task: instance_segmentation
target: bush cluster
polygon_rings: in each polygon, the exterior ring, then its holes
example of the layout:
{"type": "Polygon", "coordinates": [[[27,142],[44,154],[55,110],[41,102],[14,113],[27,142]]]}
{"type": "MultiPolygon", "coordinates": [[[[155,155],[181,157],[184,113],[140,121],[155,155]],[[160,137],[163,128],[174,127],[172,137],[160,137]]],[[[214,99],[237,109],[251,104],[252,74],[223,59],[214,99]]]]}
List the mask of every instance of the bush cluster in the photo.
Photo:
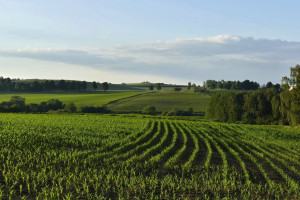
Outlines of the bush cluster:
{"type": "Polygon", "coordinates": [[[107,114],[112,112],[106,107],[105,106],[101,107],[87,106],[85,106],[81,108],[81,111],[84,113],[100,113],[107,114]]]}
{"type": "Polygon", "coordinates": [[[160,115],[165,116],[192,116],[194,113],[193,108],[188,108],[184,110],[179,109],[175,108],[171,109],[170,111],[164,112],[160,115]]]}
{"type": "MultiPolygon", "coordinates": [[[[25,98],[23,98],[19,96],[12,96],[10,100],[11,101],[5,101],[1,103],[0,104],[0,112],[13,113],[23,112],[30,113],[47,113],[45,112],[52,113],[73,113],[77,112],[77,108],[75,104],[73,103],[64,104],[64,103],[57,99],[51,99],[47,101],[36,104],[32,103],[27,105],[26,103],[25,105],[25,98]]],[[[111,113],[111,111],[105,107],[84,106],[83,108],[82,106],[81,112],[86,113],[111,113]]]]}
{"type": "Polygon", "coordinates": [[[25,103],[25,98],[23,98],[19,96],[12,96],[10,100],[11,101],[5,101],[0,104],[0,112],[30,112],[34,113],[39,112],[47,112],[51,110],[54,111],[61,109],[64,109],[66,105],[64,104],[60,101],[56,99],[51,99],[45,102],[41,102],[40,104],[36,104],[32,103],[27,105],[25,103]]]}
{"type": "Polygon", "coordinates": [[[142,110],[143,115],[144,114],[151,115],[155,115],[156,113],[156,108],[153,106],[148,106],[146,107],[142,110]]]}

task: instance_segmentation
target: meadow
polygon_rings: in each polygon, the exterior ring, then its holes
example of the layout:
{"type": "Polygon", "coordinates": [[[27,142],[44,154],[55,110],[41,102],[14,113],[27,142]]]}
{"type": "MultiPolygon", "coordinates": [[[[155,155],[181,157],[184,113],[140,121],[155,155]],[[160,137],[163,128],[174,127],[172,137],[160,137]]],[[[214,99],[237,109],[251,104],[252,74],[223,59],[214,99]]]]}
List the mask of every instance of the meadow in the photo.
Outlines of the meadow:
{"type": "Polygon", "coordinates": [[[9,101],[12,96],[20,96],[26,99],[26,104],[33,103],[39,103],[43,101],[46,101],[50,99],[58,99],[64,103],[68,103],[73,102],[77,107],[84,106],[102,106],[108,103],[116,100],[130,97],[146,93],[145,91],[141,92],[142,91],[108,91],[104,92],[97,91],[93,92],[46,92],[42,93],[26,92],[21,93],[9,92],[2,92],[0,96],[0,102],[5,101],[9,101]]]}
{"type": "Polygon", "coordinates": [[[157,111],[158,112],[165,112],[169,111],[174,108],[183,110],[189,107],[193,108],[195,113],[203,115],[206,111],[207,107],[209,103],[210,95],[206,94],[190,92],[184,92],[186,91],[178,92],[162,91],[156,92],[148,93],[132,98],[117,100],[106,105],[108,108],[116,112],[124,113],[135,112],[141,112],[144,107],[149,106],[155,106],[157,111]]]}
{"type": "Polygon", "coordinates": [[[204,116],[211,96],[208,94],[204,94],[184,91],[180,92],[164,91],[157,92],[141,91],[108,91],[104,92],[96,91],[94,92],[50,92],[40,93],[26,92],[22,93],[6,92],[0,93],[0,102],[9,101],[12,96],[20,96],[26,99],[25,100],[26,104],[34,103],[38,104],[43,101],[47,101],[50,99],[57,99],[66,104],[73,102],[78,108],[79,111],[81,106],[107,106],[107,108],[117,113],[141,113],[143,108],[150,106],[155,106],[158,113],[159,112],[166,112],[175,109],[181,109],[183,110],[189,107],[194,109],[195,114],[204,116]]]}
{"type": "Polygon", "coordinates": [[[199,121],[176,120],[152,118],[140,115],[132,116],[121,115],[37,114],[0,114],[0,199],[155,199],[219,199],[223,198],[232,199],[300,199],[299,187],[300,177],[300,132],[299,128],[279,126],[265,126],[241,125],[199,121]]]}

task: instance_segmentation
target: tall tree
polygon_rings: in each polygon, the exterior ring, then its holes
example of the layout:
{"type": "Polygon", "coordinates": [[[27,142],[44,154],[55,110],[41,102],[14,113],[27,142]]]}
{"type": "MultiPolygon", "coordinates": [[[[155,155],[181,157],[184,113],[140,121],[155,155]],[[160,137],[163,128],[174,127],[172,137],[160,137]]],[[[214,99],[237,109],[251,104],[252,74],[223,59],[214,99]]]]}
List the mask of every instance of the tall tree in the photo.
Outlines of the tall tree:
{"type": "Polygon", "coordinates": [[[30,88],[31,90],[35,91],[39,91],[43,89],[43,87],[41,83],[37,81],[33,81],[32,83],[31,81],[30,88]]]}
{"type": "Polygon", "coordinates": [[[49,89],[55,89],[55,84],[54,80],[50,80],[49,85],[49,89]]]}
{"type": "Polygon", "coordinates": [[[148,86],[148,88],[151,92],[154,88],[153,84],[152,83],[151,85],[148,86]]]}
{"type": "Polygon", "coordinates": [[[58,84],[58,88],[62,90],[65,90],[66,88],[66,81],[64,80],[60,80],[58,84]]]}
{"type": "Polygon", "coordinates": [[[76,86],[77,85],[76,81],[71,81],[71,86],[70,84],[71,89],[70,87],[71,90],[76,90],[77,89],[76,86]]]}
{"type": "Polygon", "coordinates": [[[81,87],[84,91],[85,90],[87,89],[87,82],[85,81],[83,81],[81,87]]]}
{"type": "Polygon", "coordinates": [[[162,86],[161,88],[161,83],[157,83],[156,86],[157,91],[161,90],[162,86]]]}
{"type": "Polygon", "coordinates": [[[93,86],[94,92],[97,88],[97,84],[94,80],[92,83],[92,88],[93,86]]]}
{"type": "Polygon", "coordinates": [[[268,82],[266,85],[266,89],[274,88],[272,87],[274,86],[272,82],[268,82]]]}
{"type": "Polygon", "coordinates": [[[191,82],[188,82],[188,84],[187,89],[190,90],[191,88],[191,82]]]}
{"type": "Polygon", "coordinates": [[[103,82],[101,85],[103,91],[105,91],[109,89],[109,84],[107,82],[103,82]]]}
{"type": "Polygon", "coordinates": [[[197,87],[195,83],[194,84],[193,82],[192,86],[194,90],[195,93],[197,89],[197,87]]]}
{"type": "Polygon", "coordinates": [[[287,76],[283,76],[285,77],[282,77],[281,84],[281,88],[284,90],[289,90],[290,86],[289,87],[290,81],[290,80],[287,76]]]}
{"type": "Polygon", "coordinates": [[[300,87],[300,66],[299,64],[294,67],[291,67],[290,70],[290,77],[291,83],[293,86],[297,86],[300,87]]]}

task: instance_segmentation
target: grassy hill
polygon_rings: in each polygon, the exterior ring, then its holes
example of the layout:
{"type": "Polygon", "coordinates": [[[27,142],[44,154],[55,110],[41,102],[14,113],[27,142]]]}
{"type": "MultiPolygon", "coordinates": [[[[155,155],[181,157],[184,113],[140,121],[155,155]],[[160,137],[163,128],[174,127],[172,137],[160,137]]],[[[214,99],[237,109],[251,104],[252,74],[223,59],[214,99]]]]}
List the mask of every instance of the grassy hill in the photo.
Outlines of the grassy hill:
{"type": "Polygon", "coordinates": [[[146,93],[141,95],[119,100],[114,101],[108,104],[107,103],[107,107],[112,110],[118,112],[141,112],[142,109],[147,106],[155,106],[158,112],[162,112],[171,110],[172,108],[185,109],[189,107],[193,108],[196,113],[203,115],[206,110],[210,97],[208,94],[204,94],[187,92],[164,92],[160,92],[146,93]]]}
{"type": "Polygon", "coordinates": [[[20,93],[10,92],[0,93],[0,102],[5,101],[9,101],[12,95],[13,96],[20,96],[26,99],[26,104],[33,103],[39,103],[43,101],[46,101],[50,99],[58,99],[63,102],[68,103],[72,102],[76,104],[74,105],[79,106],[79,107],[83,105],[88,106],[101,106],[113,101],[120,99],[126,98],[142,94],[146,93],[145,92],[135,91],[111,91],[101,92],[98,91],[94,92],[52,92],[36,93],[32,92],[24,93],[20,93]]]}
{"type": "Polygon", "coordinates": [[[185,109],[188,107],[193,108],[195,113],[203,116],[207,108],[208,102],[209,104],[210,95],[183,91],[179,92],[162,91],[158,92],[140,91],[124,91],[120,90],[118,91],[108,91],[104,92],[100,91],[91,92],[44,92],[40,93],[30,92],[4,92],[0,93],[0,102],[10,100],[11,96],[20,96],[26,99],[26,104],[37,103],[51,99],[57,99],[65,103],[73,102],[77,107],[86,106],[101,106],[106,105],[111,110],[120,113],[136,113],[141,112],[144,107],[149,106],[155,106],[158,112],[170,111],[172,108],[185,109]]]}

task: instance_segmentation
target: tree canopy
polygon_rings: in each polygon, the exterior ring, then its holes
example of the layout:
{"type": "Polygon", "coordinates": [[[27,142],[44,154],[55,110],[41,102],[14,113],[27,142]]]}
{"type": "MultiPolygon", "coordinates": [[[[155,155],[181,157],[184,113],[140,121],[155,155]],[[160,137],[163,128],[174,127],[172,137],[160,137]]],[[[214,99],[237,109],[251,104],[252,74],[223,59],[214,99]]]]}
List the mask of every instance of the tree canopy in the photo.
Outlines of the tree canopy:
{"type": "Polygon", "coordinates": [[[103,91],[105,91],[109,89],[109,85],[108,82],[103,82],[101,85],[103,91]]]}
{"type": "Polygon", "coordinates": [[[279,91],[278,86],[274,86],[271,82],[267,83],[265,90],[260,90],[244,92],[232,92],[221,94],[217,93],[212,96],[206,113],[206,118],[224,122],[235,122],[239,121],[252,124],[289,124],[294,126],[300,124],[300,65],[295,65],[297,66],[291,69],[291,74],[290,78],[286,77],[282,77],[282,89],[285,91],[279,91]],[[296,87],[290,89],[289,84],[296,87]]]}

